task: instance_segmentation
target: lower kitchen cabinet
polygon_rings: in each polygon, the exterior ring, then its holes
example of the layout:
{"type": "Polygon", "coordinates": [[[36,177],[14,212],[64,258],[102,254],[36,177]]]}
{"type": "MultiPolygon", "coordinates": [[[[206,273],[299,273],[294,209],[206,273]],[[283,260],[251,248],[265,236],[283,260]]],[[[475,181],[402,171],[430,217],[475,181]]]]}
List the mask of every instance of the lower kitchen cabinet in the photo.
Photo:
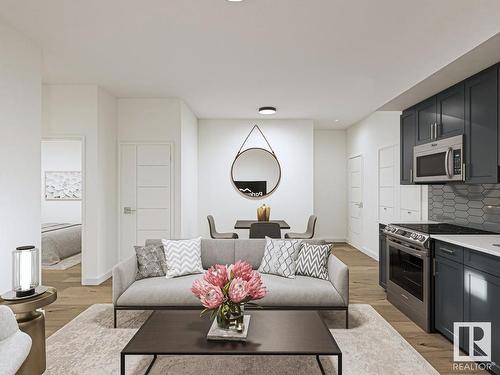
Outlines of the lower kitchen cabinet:
{"type": "MultiPolygon", "coordinates": [[[[492,371],[496,374],[500,374],[500,278],[489,274],[485,272],[465,266],[464,271],[464,321],[469,322],[491,322],[492,354],[492,361],[494,364],[492,371]]],[[[464,342],[467,342],[468,336],[464,334],[464,342]]]]}
{"type": "Polygon", "coordinates": [[[383,230],[386,226],[383,224],[379,224],[379,285],[385,289],[386,289],[387,277],[387,255],[386,240],[386,236],[383,230]]]}
{"type": "MultiPolygon", "coordinates": [[[[436,241],[435,245],[434,270],[434,325],[435,329],[453,342],[453,322],[491,322],[492,356],[492,369],[493,373],[500,375],[500,281],[499,272],[493,265],[500,261],[500,259],[480,252],[436,241]],[[451,251],[456,255],[465,255],[452,258],[451,251]]],[[[468,333],[465,329],[460,335],[461,339],[460,346],[464,351],[468,353],[468,333]]]]}
{"type": "Polygon", "coordinates": [[[453,328],[454,322],[464,322],[463,312],[464,284],[464,268],[463,264],[441,257],[436,257],[434,262],[435,272],[435,329],[451,340],[453,340],[453,328]]]}

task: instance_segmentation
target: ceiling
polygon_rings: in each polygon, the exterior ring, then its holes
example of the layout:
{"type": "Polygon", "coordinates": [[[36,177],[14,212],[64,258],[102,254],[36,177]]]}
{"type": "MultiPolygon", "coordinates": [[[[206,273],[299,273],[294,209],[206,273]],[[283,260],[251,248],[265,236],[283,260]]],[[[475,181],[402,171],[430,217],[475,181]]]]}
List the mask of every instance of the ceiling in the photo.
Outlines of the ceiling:
{"type": "Polygon", "coordinates": [[[366,116],[500,31],[500,1],[494,0],[249,0],[235,3],[224,0],[43,0],[0,0],[0,18],[32,39],[43,48],[44,60],[44,81],[50,83],[91,83],[100,85],[119,97],[156,97],[175,96],[184,99],[199,118],[258,118],[257,108],[264,105],[278,106],[278,112],[273,118],[312,118],[319,128],[344,128],[366,116]]]}

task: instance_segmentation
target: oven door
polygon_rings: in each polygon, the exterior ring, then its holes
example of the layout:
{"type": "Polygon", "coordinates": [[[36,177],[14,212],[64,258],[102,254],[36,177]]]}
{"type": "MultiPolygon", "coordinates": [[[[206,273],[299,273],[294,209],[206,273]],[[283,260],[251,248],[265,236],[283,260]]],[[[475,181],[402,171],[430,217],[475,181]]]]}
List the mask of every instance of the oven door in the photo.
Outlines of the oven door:
{"type": "Polygon", "coordinates": [[[414,147],[414,160],[413,164],[414,172],[414,181],[418,183],[433,182],[438,182],[459,181],[463,180],[462,166],[463,146],[462,141],[464,137],[461,136],[441,140],[414,147]]]}
{"type": "Polygon", "coordinates": [[[425,288],[427,284],[425,281],[425,275],[426,271],[425,266],[426,256],[419,251],[407,247],[390,240],[388,242],[388,255],[389,259],[388,266],[389,280],[400,288],[406,292],[406,296],[410,295],[422,302],[424,301],[425,288]]]}

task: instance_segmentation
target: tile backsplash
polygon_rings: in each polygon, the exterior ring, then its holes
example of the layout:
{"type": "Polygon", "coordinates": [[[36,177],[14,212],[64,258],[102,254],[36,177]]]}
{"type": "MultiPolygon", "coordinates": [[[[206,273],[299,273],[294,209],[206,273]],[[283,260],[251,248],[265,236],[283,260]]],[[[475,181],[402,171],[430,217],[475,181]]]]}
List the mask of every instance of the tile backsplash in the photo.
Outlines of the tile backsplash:
{"type": "Polygon", "coordinates": [[[463,184],[450,184],[446,185],[429,185],[429,198],[428,203],[429,207],[429,220],[451,223],[463,226],[473,227],[500,233],[500,184],[467,185],[463,184]]]}

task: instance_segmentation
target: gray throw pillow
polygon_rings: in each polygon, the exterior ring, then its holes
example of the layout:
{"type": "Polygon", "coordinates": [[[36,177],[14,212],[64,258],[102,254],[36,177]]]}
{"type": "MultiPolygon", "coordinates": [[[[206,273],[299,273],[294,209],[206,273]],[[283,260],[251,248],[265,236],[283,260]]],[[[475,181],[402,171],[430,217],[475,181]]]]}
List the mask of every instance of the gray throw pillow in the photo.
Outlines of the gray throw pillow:
{"type": "Polygon", "coordinates": [[[295,278],[296,262],[302,240],[286,240],[266,238],[266,245],[261,264],[258,271],[265,274],[272,274],[289,278],[295,278]]]}
{"type": "Polygon", "coordinates": [[[329,279],[328,270],[328,259],[331,253],[331,245],[312,245],[305,242],[302,246],[297,259],[296,275],[307,276],[327,280],[329,279]]]}
{"type": "Polygon", "coordinates": [[[166,260],[164,250],[162,245],[149,245],[147,246],[135,246],[137,261],[138,268],[136,276],[136,280],[140,280],[145,278],[165,276],[167,268],[166,260]]]}

